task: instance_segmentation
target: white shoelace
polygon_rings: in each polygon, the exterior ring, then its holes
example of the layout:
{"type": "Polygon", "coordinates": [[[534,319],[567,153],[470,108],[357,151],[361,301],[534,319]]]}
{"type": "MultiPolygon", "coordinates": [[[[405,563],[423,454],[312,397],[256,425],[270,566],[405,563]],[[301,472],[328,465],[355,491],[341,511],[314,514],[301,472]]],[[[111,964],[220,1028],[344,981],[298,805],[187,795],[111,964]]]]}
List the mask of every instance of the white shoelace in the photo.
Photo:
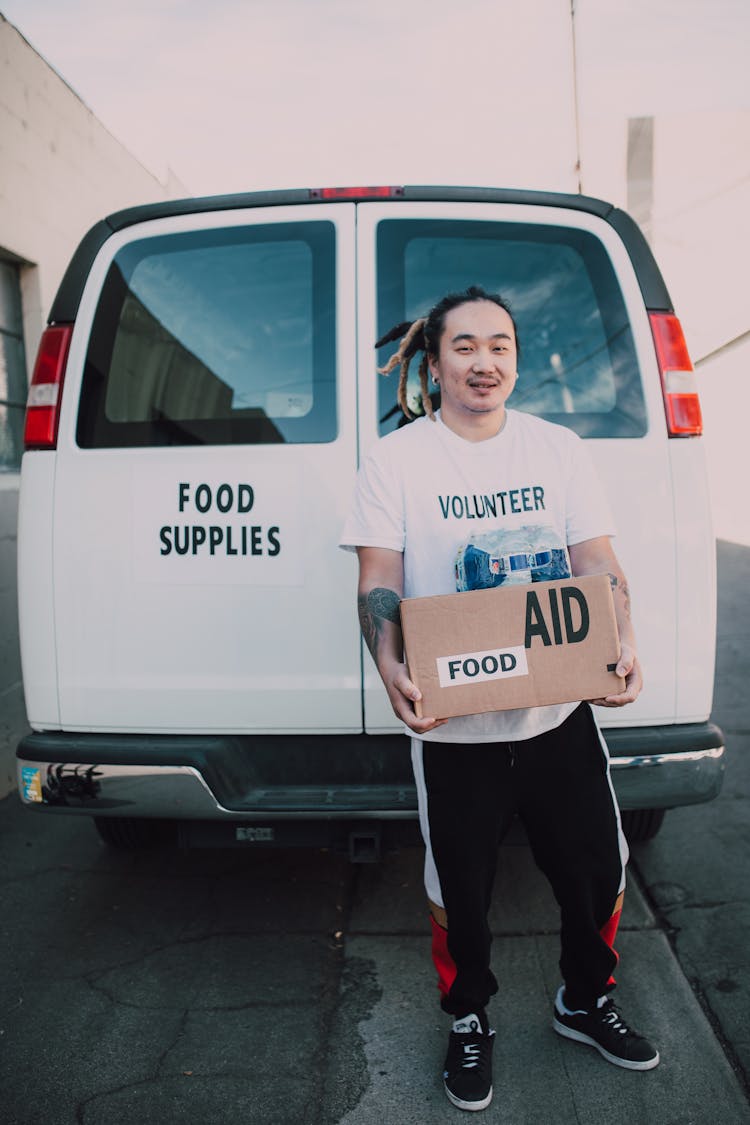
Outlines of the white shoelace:
{"type": "Polygon", "coordinates": [[[461,1063],[461,1069],[470,1069],[479,1065],[480,1061],[481,1049],[478,1044],[463,1044],[464,1057],[461,1063]]]}
{"type": "Polygon", "coordinates": [[[602,1023],[609,1024],[612,1030],[624,1035],[633,1034],[625,1023],[620,1015],[614,1007],[603,1017],[602,1023]]]}

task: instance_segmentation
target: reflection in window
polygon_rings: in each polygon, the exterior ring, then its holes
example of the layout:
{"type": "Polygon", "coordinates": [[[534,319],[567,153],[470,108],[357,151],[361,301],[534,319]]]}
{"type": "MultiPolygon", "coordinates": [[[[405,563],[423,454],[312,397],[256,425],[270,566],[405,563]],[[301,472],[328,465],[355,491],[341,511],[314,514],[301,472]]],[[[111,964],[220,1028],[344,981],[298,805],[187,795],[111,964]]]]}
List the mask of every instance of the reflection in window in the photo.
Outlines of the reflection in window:
{"type": "Polygon", "coordinates": [[[327,222],[264,225],[159,237],[134,243],[119,252],[110,269],[96,315],[87,360],[86,383],[77,438],[82,445],[311,442],[331,441],[336,435],[334,304],[334,227],[327,222]]]}
{"type": "MultiPolygon", "coordinates": [[[[382,333],[398,321],[419,317],[444,295],[477,284],[489,292],[499,292],[510,301],[518,328],[521,347],[520,377],[510,405],[568,426],[584,436],[641,436],[646,430],[645,408],[627,311],[608,256],[598,238],[586,232],[566,228],[509,223],[385,220],[378,227],[378,329],[382,333]]],[[[400,412],[395,405],[395,384],[381,378],[380,389],[381,433],[398,426],[400,412]]],[[[419,403],[416,369],[409,400],[419,403]]],[[[382,363],[389,351],[385,348],[378,357],[382,363]]]]}

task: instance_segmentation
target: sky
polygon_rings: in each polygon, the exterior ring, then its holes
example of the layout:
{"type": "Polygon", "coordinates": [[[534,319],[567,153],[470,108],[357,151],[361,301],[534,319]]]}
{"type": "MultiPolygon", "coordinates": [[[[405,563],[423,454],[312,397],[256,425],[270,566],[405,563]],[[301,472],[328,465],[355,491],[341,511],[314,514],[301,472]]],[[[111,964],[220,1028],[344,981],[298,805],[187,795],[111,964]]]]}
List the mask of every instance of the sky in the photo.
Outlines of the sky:
{"type": "Polygon", "coordinates": [[[712,421],[706,436],[718,532],[750,546],[750,512],[737,496],[735,431],[750,410],[750,384],[745,377],[747,346],[746,264],[750,246],[750,99],[750,0],[210,0],[0,0],[0,11],[63,78],[104,126],[175,195],[196,195],[290,187],[381,184],[464,184],[578,191],[627,207],[626,155],[629,117],[654,116],[657,122],[653,244],[696,360],[732,343],[731,351],[700,371],[705,408],[712,421]]]}
{"type": "Polygon", "coordinates": [[[168,166],[193,194],[316,184],[382,182],[499,184],[577,189],[572,23],[575,31],[580,136],[586,176],[586,146],[594,153],[608,118],[701,109],[750,108],[747,58],[750,45],[750,4],[745,0],[575,0],[575,20],[568,0],[297,0],[111,0],[0,0],[0,10],[68,83],[111,132],[164,182],[168,166]]]}

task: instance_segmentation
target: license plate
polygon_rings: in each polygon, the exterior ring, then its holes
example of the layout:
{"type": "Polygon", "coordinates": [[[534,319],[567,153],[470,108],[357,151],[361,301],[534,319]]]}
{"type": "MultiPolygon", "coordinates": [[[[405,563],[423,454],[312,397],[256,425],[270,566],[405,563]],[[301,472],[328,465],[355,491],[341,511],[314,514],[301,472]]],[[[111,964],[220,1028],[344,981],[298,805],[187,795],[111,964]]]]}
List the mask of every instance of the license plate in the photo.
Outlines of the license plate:
{"type": "Polygon", "coordinates": [[[273,827],[261,826],[237,826],[235,831],[236,833],[236,841],[246,843],[272,843],[275,839],[275,832],[273,827]]]}

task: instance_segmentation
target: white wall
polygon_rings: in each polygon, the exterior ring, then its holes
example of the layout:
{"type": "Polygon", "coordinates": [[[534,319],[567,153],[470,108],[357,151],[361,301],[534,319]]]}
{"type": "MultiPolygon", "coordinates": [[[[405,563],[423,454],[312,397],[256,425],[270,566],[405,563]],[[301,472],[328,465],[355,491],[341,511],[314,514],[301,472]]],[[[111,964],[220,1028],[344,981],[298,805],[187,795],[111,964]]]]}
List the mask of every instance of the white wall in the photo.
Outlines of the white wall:
{"type": "Polygon", "coordinates": [[[24,276],[26,362],[31,366],[43,323],[68,260],[86,230],[107,213],[130,205],[189,194],[176,180],[165,185],[134,159],[97,119],[73,91],[0,14],[0,248],[8,250],[36,268],[36,274],[24,276]]]}
{"type": "MultiPolygon", "coordinates": [[[[127,206],[189,194],[176,180],[163,185],[132,157],[10,23],[0,16],[0,250],[8,251],[26,263],[21,274],[27,368],[32,368],[44,321],[69,258],[86,230],[104,215],[127,206]]],[[[25,725],[18,646],[15,588],[15,552],[18,474],[0,472],[0,798],[14,786],[14,755],[16,742],[25,725]]]]}
{"type": "Polygon", "coordinates": [[[745,484],[748,468],[746,425],[750,412],[750,305],[748,301],[747,264],[750,253],[750,112],[725,112],[677,114],[655,119],[654,248],[685,331],[688,348],[696,367],[704,417],[704,427],[716,537],[750,545],[750,517],[745,484]]]}
{"type": "Polygon", "coordinates": [[[750,337],[746,336],[735,344],[724,349],[697,366],[698,383],[703,413],[714,527],[717,538],[750,546],[750,505],[747,500],[748,452],[747,426],[750,415],[750,337]]]}
{"type": "Polygon", "coordinates": [[[747,270],[747,256],[750,251],[750,111],[722,112],[665,115],[655,120],[654,250],[662,265],[675,305],[684,321],[690,351],[695,361],[749,329],[747,270]]]}
{"type": "MultiPolygon", "coordinates": [[[[750,545],[750,512],[743,492],[748,469],[747,442],[742,432],[750,412],[750,314],[748,302],[747,263],[750,258],[750,111],[715,111],[656,115],[653,124],[653,201],[650,226],[651,243],[682,325],[696,370],[704,415],[705,438],[716,536],[750,545]]],[[[594,115],[586,118],[583,134],[583,188],[587,194],[598,195],[626,208],[628,201],[626,153],[629,121],[623,117],[607,119],[594,115]]]]}

